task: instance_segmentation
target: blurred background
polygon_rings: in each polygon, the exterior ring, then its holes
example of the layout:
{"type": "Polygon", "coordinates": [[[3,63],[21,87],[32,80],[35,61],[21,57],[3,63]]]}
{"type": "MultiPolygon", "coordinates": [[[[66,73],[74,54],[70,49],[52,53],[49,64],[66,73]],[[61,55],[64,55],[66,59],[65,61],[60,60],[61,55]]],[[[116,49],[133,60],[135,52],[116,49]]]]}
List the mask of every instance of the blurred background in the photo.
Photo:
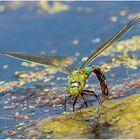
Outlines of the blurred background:
{"type": "MultiPolygon", "coordinates": [[[[10,2],[0,1],[0,50],[17,52],[38,53],[45,53],[57,55],[72,56],[77,60],[74,66],[78,68],[87,58],[88,55],[118,31],[136,16],[140,15],[140,2],[129,2],[131,1],[123,2],[97,2],[63,1],[21,1],[10,2]]],[[[20,122],[28,122],[33,119],[39,119],[45,107],[43,108],[37,108],[32,112],[34,116],[28,116],[27,113],[31,115],[32,107],[28,110],[20,112],[23,116],[22,121],[18,118],[12,120],[4,119],[3,117],[8,118],[11,111],[4,106],[12,106],[18,102],[11,101],[11,95],[9,91],[16,89],[16,85],[25,88],[33,86],[32,82],[37,81],[39,78],[31,75],[31,72],[41,71],[45,68],[26,63],[24,63],[8,57],[0,55],[0,89],[1,93],[0,100],[1,104],[0,129],[0,138],[24,138],[23,134],[19,133],[16,127],[20,122]],[[25,85],[26,81],[22,79],[29,77],[31,76],[29,80],[30,85],[25,85]],[[32,77],[36,80],[30,80],[32,77]],[[28,117],[24,117],[26,113],[28,117]]],[[[106,74],[110,91],[114,91],[125,87],[127,90],[127,95],[136,93],[139,89],[128,90],[128,86],[125,85],[139,80],[140,72],[139,74],[140,56],[140,24],[137,24],[133,29],[124,36],[118,44],[118,46],[112,46],[92,63],[101,67],[106,74]]],[[[47,84],[51,81],[58,84],[57,86],[66,84],[65,80],[66,75],[62,73],[57,73],[54,78],[54,71],[51,72],[47,76],[40,79],[39,83],[43,83],[47,84]]],[[[16,117],[18,116],[20,108],[16,107],[13,112],[16,117]]],[[[62,110],[55,112],[55,114],[59,114],[62,110]]],[[[46,116],[50,116],[49,112],[46,116]]]]}

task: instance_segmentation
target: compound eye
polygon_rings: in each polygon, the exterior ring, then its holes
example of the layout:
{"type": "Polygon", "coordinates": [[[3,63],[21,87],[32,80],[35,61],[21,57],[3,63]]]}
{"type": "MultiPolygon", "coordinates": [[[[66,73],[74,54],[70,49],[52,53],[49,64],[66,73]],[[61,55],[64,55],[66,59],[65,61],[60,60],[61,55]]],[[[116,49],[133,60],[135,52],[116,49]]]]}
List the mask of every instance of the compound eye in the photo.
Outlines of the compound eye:
{"type": "Polygon", "coordinates": [[[72,75],[70,75],[67,77],[68,81],[73,81],[73,79],[74,79],[72,75]]]}

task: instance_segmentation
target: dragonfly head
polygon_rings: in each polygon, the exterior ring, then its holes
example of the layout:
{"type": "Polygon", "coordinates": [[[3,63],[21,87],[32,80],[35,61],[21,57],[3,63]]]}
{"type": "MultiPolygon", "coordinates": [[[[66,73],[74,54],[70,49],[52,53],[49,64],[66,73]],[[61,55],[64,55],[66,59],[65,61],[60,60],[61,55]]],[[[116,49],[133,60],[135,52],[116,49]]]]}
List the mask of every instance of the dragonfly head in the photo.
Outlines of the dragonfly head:
{"type": "Polygon", "coordinates": [[[83,71],[74,71],[72,74],[68,75],[67,80],[68,78],[68,83],[66,87],[67,88],[67,92],[71,95],[77,96],[78,95],[82,92],[85,85],[86,81],[88,77],[88,75],[83,71]]]}

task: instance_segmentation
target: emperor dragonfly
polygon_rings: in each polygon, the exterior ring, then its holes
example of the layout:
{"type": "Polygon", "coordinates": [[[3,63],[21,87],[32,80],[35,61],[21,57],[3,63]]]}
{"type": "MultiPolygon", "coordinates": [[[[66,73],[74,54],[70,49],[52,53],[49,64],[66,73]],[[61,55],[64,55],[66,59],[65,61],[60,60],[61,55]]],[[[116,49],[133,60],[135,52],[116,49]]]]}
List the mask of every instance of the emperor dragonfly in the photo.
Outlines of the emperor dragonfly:
{"type": "Polygon", "coordinates": [[[73,104],[73,109],[74,111],[76,101],[79,96],[81,96],[84,101],[84,103],[87,107],[88,106],[87,102],[84,96],[85,95],[91,95],[96,97],[99,102],[98,96],[97,96],[94,91],[86,90],[84,90],[85,85],[87,81],[87,80],[91,74],[92,73],[96,74],[96,75],[100,82],[102,93],[103,100],[105,100],[109,95],[108,87],[107,85],[105,76],[99,67],[91,66],[89,66],[90,63],[106,49],[110,46],[115,43],[131,29],[140,19],[140,17],[136,17],[132,20],[118,32],[112,37],[104,43],[91,54],[81,67],[75,70],[65,65],[63,61],[66,57],[60,56],[53,56],[46,54],[43,55],[39,54],[32,54],[22,53],[12,52],[0,51],[0,53],[18,59],[25,61],[28,61],[40,64],[44,66],[47,65],[54,68],[59,71],[69,74],[67,78],[68,80],[66,87],[67,92],[70,94],[68,98],[65,101],[65,110],[66,108],[66,102],[72,97],[74,97],[75,98],[73,104]]]}

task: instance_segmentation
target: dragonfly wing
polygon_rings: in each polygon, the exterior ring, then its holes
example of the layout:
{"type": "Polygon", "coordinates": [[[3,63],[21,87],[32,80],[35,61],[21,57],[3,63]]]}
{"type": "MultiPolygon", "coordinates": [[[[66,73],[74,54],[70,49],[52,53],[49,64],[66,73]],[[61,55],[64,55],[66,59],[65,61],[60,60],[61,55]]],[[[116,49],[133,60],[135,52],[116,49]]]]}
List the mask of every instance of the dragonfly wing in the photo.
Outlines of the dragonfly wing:
{"type": "Polygon", "coordinates": [[[73,59],[72,61],[72,58],[64,56],[56,56],[45,54],[28,54],[24,53],[10,52],[0,51],[1,54],[11,57],[21,60],[25,61],[32,62],[42,65],[45,65],[43,66],[47,65],[52,67],[59,71],[61,71],[65,73],[71,73],[73,70],[69,67],[65,65],[68,64],[72,63],[73,59]]]}
{"type": "Polygon", "coordinates": [[[107,41],[94,51],[92,55],[88,57],[88,58],[80,68],[81,69],[85,68],[88,64],[89,64],[100,54],[106,49],[110,46],[116,42],[130,30],[140,19],[140,17],[136,17],[125,26],[117,33],[107,41]]]}

